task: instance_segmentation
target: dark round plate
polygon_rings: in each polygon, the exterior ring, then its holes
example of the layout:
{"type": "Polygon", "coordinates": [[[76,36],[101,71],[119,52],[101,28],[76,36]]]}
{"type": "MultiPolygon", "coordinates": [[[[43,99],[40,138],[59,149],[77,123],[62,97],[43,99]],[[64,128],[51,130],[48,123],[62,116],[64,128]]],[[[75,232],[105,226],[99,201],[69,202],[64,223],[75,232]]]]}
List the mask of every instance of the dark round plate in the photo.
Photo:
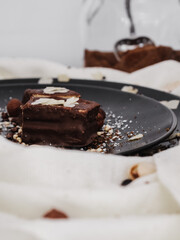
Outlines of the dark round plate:
{"type": "MultiPolygon", "coordinates": [[[[138,89],[138,93],[136,94],[143,95],[144,95],[154,99],[158,101],[164,101],[164,100],[168,101],[172,100],[176,100],[180,101],[180,97],[170,93],[163,91],[156,90],[151,88],[144,87],[136,85],[125,83],[109,82],[104,80],[102,81],[98,81],[87,80],[83,81],[83,83],[88,85],[95,86],[109,87],[114,89],[118,89],[120,90],[125,86],[129,85],[134,87],[134,88],[138,89]]],[[[157,144],[138,152],[138,155],[143,156],[149,156],[160,151],[162,151],[175,146],[179,145],[179,137],[175,137],[176,133],[180,134],[180,103],[177,108],[172,110],[176,116],[177,118],[177,125],[175,130],[174,131],[174,137],[169,139],[169,138],[164,139],[163,141],[158,144],[157,144]]],[[[82,80],[75,79],[71,79],[69,83],[73,83],[78,84],[82,82],[82,80]]],[[[57,79],[54,79],[54,83],[57,83],[57,79]]],[[[106,78],[106,76],[103,77],[106,78]]]]}
{"type": "MultiPolygon", "coordinates": [[[[55,83],[55,85],[65,86],[80,93],[83,98],[96,101],[100,103],[107,114],[106,123],[110,123],[110,125],[114,126],[114,131],[118,128],[123,138],[121,140],[117,140],[115,145],[111,150],[112,153],[117,154],[128,154],[133,153],[159,143],[170,135],[176,127],[177,121],[175,114],[170,110],[158,102],[150,98],[143,96],[122,92],[116,88],[104,87],[92,85],[85,85],[89,83],[81,80],[77,83],[72,81],[68,83],[55,83]],[[141,139],[133,141],[129,141],[129,133],[138,134],[144,134],[141,139]]],[[[42,88],[46,85],[39,85],[37,79],[33,79],[25,80],[13,80],[0,82],[0,106],[5,107],[10,97],[21,99],[24,91],[27,88],[42,88]]]]}

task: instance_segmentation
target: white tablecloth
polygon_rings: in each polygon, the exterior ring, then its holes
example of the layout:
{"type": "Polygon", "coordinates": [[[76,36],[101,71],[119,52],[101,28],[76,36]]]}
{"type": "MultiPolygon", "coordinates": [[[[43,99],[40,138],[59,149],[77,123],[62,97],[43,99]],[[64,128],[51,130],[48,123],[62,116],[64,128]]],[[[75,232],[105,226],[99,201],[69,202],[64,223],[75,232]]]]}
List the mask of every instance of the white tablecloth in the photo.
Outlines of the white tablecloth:
{"type": "MultiPolygon", "coordinates": [[[[180,173],[180,164],[179,160],[180,152],[180,146],[161,152],[151,157],[128,157],[76,151],[57,149],[50,147],[35,146],[27,147],[12,143],[0,136],[0,233],[1,239],[36,240],[56,239],[71,240],[84,240],[135,239],[180,240],[180,173]],[[128,177],[128,171],[131,166],[142,161],[152,162],[156,165],[157,171],[147,176],[139,178],[129,185],[125,187],[120,186],[121,181],[128,177]],[[42,215],[52,208],[56,208],[64,212],[70,217],[66,220],[51,220],[43,219],[42,215]]],[[[99,68],[76,69],[43,60],[27,59],[0,59],[0,78],[37,77],[56,77],[64,74],[71,78],[92,79],[100,79],[102,75],[109,81],[125,82],[173,92],[180,95],[180,63],[173,61],[166,61],[129,74],[111,69],[99,68]]]]}

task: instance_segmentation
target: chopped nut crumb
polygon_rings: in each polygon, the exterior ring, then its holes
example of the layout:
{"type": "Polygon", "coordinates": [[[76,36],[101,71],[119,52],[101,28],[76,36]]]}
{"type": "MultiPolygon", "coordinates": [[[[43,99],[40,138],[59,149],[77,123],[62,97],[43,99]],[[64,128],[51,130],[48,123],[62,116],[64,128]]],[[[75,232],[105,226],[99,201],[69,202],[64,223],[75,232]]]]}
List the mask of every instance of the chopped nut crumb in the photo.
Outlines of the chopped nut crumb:
{"type": "Polygon", "coordinates": [[[121,91],[125,92],[134,93],[132,94],[137,94],[138,93],[138,89],[133,87],[134,86],[123,86],[121,90],[121,91]]]}
{"type": "Polygon", "coordinates": [[[104,77],[102,73],[101,72],[97,72],[92,74],[93,79],[98,80],[103,80],[104,78],[102,77],[104,77]]]}
{"type": "Polygon", "coordinates": [[[171,109],[177,109],[180,101],[178,100],[172,100],[168,101],[160,101],[160,103],[167,107],[171,109]]]}
{"type": "Polygon", "coordinates": [[[178,131],[177,133],[173,133],[169,136],[168,140],[171,140],[175,138],[180,138],[180,133],[178,131]]]}
{"type": "Polygon", "coordinates": [[[22,143],[22,139],[19,137],[17,137],[16,140],[20,143],[22,143]]]}
{"type": "Polygon", "coordinates": [[[105,125],[104,128],[105,131],[109,131],[111,129],[110,125],[105,125]]]}
{"type": "Polygon", "coordinates": [[[134,136],[132,136],[132,137],[128,139],[128,141],[132,141],[141,139],[143,136],[143,134],[138,134],[134,136]]]}
{"type": "Polygon", "coordinates": [[[39,79],[38,84],[52,84],[53,82],[53,78],[49,77],[43,77],[39,79]]]}
{"type": "Polygon", "coordinates": [[[97,131],[97,135],[99,135],[99,136],[104,134],[104,132],[103,131],[99,131],[98,133],[97,131]]]}
{"type": "Polygon", "coordinates": [[[16,132],[13,136],[13,139],[16,140],[17,140],[18,136],[18,134],[16,132]]]}
{"type": "Polygon", "coordinates": [[[60,76],[59,74],[57,78],[58,82],[69,82],[70,80],[69,76],[65,74],[60,74],[60,76]]]}
{"type": "Polygon", "coordinates": [[[22,132],[22,128],[20,128],[19,127],[18,134],[21,134],[22,132]]]}

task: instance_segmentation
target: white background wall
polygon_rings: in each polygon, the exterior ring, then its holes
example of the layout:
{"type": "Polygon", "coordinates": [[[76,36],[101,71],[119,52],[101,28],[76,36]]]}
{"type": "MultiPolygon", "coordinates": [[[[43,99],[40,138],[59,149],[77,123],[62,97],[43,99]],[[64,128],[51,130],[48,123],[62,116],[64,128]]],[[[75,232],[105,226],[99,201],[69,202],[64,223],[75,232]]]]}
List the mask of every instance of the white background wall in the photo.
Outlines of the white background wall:
{"type": "Polygon", "coordinates": [[[0,57],[29,57],[44,58],[61,62],[65,64],[79,66],[82,62],[82,47],[80,43],[79,18],[81,3],[82,0],[0,0],[0,57]]]}
{"type": "MultiPolygon", "coordinates": [[[[125,0],[0,0],[0,57],[27,57],[44,58],[49,60],[58,61],[65,64],[75,66],[83,66],[83,54],[84,46],[82,41],[83,39],[81,33],[83,32],[86,37],[85,43],[87,47],[94,49],[109,50],[113,50],[113,44],[118,40],[125,37],[129,37],[129,22],[125,8],[125,0]],[[93,10],[97,8],[100,4],[100,10],[88,27],[81,27],[87,16],[93,15],[93,10]],[[84,3],[83,8],[82,12],[82,3],[84,3]]],[[[136,27],[137,36],[144,35],[151,37],[158,44],[162,44],[171,46],[180,49],[180,4],[179,0],[132,0],[132,13],[136,27]]]]}

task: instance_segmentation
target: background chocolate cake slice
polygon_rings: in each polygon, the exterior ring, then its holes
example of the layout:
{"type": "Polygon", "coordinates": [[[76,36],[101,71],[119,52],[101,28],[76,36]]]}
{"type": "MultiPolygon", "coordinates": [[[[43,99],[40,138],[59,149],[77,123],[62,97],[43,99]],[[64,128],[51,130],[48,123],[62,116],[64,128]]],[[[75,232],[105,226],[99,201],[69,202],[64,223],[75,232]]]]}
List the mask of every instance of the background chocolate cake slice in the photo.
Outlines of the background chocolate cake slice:
{"type": "Polygon", "coordinates": [[[107,52],[95,51],[85,50],[84,61],[85,67],[103,67],[112,68],[130,73],[137,70],[154,64],[160,62],[167,60],[175,60],[180,62],[180,51],[176,51],[171,48],[172,47],[161,46],[147,45],[147,46],[135,48],[136,49],[125,51],[127,52],[119,52],[120,61],[117,60],[114,54],[114,52],[107,52]]]}

